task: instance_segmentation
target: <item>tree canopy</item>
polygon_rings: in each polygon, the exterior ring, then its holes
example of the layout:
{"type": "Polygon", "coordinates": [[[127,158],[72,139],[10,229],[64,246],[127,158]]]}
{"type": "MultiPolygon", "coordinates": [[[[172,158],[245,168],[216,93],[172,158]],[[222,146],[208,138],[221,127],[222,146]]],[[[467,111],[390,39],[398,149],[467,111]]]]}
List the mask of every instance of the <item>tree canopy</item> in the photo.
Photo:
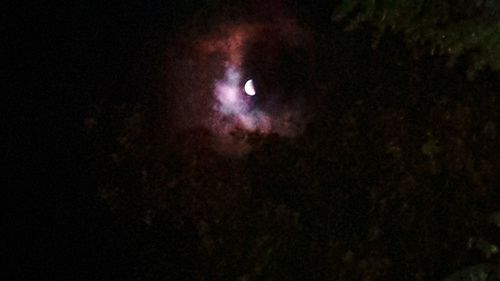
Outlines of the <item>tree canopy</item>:
{"type": "Polygon", "coordinates": [[[288,139],[277,135],[249,134],[245,136],[255,149],[243,157],[227,157],[218,153],[208,145],[211,132],[203,128],[169,132],[171,139],[160,138],[155,90],[140,104],[125,104],[95,109],[86,121],[94,156],[102,181],[100,196],[135,236],[131,242],[136,250],[136,279],[150,280],[440,280],[453,273],[449,280],[460,280],[469,274],[478,280],[492,273],[498,262],[498,231],[497,225],[500,178],[499,122],[500,64],[499,8],[493,0],[465,2],[410,0],[392,1],[343,1],[333,17],[353,30],[346,33],[333,24],[327,28],[327,36],[317,35],[315,84],[308,96],[314,113],[303,134],[288,139]],[[468,72],[449,62],[464,58],[469,61],[468,75],[481,71],[474,80],[464,79],[468,72]],[[359,27],[363,22],[377,27],[377,34],[359,27]]]}
{"type": "MultiPolygon", "coordinates": [[[[490,66],[494,70],[500,70],[500,15],[498,2],[494,0],[460,1],[441,0],[437,1],[419,0],[402,0],[398,1],[386,0],[345,0],[332,17],[336,20],[346,19],[349,23],[348,29],[352,29],[362,23],[369,23],[377,28],[380,34],[388,30],[402,33],[408,44],[420,53],[423,51],[432,54],[449,55],[451,61],[461,56],[466,56],[469,63],[469,72],[471,76],[476,71],[490,66]]],[[[374,39],[376,45],[378,39],[374,39]]]]}

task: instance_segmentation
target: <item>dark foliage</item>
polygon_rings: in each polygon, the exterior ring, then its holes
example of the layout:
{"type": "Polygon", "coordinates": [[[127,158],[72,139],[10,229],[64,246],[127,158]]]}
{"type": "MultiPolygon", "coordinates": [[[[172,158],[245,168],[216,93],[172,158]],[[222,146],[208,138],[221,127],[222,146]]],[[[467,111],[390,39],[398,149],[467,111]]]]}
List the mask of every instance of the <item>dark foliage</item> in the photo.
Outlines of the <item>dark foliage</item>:
{"type": "Polygon", "coordinates": [[[467,80],[467,68],[461,59],[452,67],[447,64],[449,57],[424,55],[414,59],[400,34],[383,33],[376,49],[371,48],[373,30],[366,26],[348,34],[334,24],[317,37],[317,90],[309,95],[315,112],[304,134],[294,138],[253,134],[247,137],[255,148],[247,156],[236,158],[219,155],[209,145],[210,132],[200,129],[179,133],[168,141],[157,138],[153,98],[137,105],[124,105],[93,114],[86,120],[90,139],[94,144],[94,158],[102,173],[101,197],[107,202],[119,221],[127,225],[135,235],[134,244],[137,254],[134,271],[138,280],[438,280],[463,267],[487,261],[495,263],[496,256],[486,258],[481,251],[466,245],[471,238],[499,245],[498,229],[487,222],[488,214],[498,210],[500,199],[500,179],[499,114],[500,74],[489,70],[478,71],[475,81],[467,80]]]}

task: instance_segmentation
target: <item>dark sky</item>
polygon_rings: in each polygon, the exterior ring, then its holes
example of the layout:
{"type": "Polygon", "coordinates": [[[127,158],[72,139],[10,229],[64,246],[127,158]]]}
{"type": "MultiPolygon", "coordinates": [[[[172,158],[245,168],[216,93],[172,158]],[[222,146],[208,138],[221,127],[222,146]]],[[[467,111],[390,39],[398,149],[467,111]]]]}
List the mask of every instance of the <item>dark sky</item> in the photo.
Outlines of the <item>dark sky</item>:
{"type": "MultiPolygon", "coordinates": [[[[117,5],[104,1],[85,1],[78,3],[54,3],[50,1],[40,1],[34,5],[17,3],[15,8],[3,13],[8,14],[6,52],[9,63],[7,79],[10,94],[7,98],[7,112],[12,121],[4,132],[7,140],[13,144],[6,149],[7,187],[4,191],[7,203],[2,225],[6,246],[4,253],[8,266],[2,280],[127,280],[131,276],[134,260],[130,234],[121,226],[113,223],[108,210],[96,200],[97,182],[86,142],[83,121],[92,104],[101,103],[108,105],[140,100],[155,72],[157,56],[161,53],[169,34],[190,18],[207,1],[178,1],[182,4],[174,4],[169,1],[120,1],[117,5]]],[[[319,25],[328,22],[330,8],[315,1],[301,2],[304,14],[319,25]]]]}
{"type": "Polygon", "coordinates": [[[150,60],[156,53],[155,47],[165,43],[163,37],[196,10],[199,1],[181,1],[189,4],[172,5],[167,1],[148,1],[146,5],[132,0],[114,4],[103,1],[55,4],[50,1],[42,1],[35,4],[19,4],[9,12],[7,51],[7,56],[11,61],[7,81],[11,94],[7,98],[7,112],[12,121],[6,129],[7,140],[12,143],[6,150],[7,167],[6,210],[2,225],[6,246],[4,253],[8,267],[2,280],[126,280],[130,273],[127,240],[121,228],[112,224],[108,211],[96,199],[97,186],[86,144],[83,121],[91,105],[100,102],[112,104],[140,99],[151,71],[150,60]]]}

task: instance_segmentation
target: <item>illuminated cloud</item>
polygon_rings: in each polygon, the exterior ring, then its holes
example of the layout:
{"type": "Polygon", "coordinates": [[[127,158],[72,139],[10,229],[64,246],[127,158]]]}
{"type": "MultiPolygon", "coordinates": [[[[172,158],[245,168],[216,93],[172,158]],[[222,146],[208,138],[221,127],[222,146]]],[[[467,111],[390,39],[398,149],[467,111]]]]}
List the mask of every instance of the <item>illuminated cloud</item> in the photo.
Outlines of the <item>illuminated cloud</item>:
{"type": "Polygon", "coordinates": [[[272,40],[279,40],[280,44],[295,46],[297,38],[301,33],[301,29],[290,21],[279,21],[275,23],[251,23],[225,24],[215,27],[208,34],[204,34],[193,42],[194,49],[186,53],[187,57],[177,58],[181,69],[175,70],[175,75],[180,79],[177,83],[180,104],[176,108],[182,108],[179,118],[185,127],[201,125],[209,129],[213,134],[214,148],[225,153],[238,154],[244,154],[252,149],[246,141],[247,133],[255,133],[263,135],[274,133],[286,137],[293,137],[301,132],[303,122],[300,104],[294,106],[277,102],[268,103],[276,93],[268,92],[256,92],[254,80],[244,76],[249,74],[249,70],[244,68],[248,49],[252,42],[269,40],[269,46],[270,54],[261,54],[272,58],[279,49],[275,48],[272,40]],[[258,95],[259,102],[255,101],[258,95]],[[186,68],[185,72],[180,70],[186,68]]]}

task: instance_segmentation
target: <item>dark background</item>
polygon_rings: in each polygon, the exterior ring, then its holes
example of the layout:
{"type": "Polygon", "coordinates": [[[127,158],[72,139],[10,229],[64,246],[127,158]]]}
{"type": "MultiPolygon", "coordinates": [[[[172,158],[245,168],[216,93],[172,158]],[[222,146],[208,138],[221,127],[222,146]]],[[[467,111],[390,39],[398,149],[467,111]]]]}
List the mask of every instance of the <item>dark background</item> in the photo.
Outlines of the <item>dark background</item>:
{"type": "MultiPolygon", "coordinates": [[[[143,99],[162,65],[158,60],[172,35],[196,13],[208,12],[214,7],[207,1],[180,1],[174,4],[167,1],[149,1],[145,3],[123,1],[118,4],[88,2],[80,4],[58,4],[45,1],[35,4],[16,4],[16,8],[8,11],[6,58],[10,61],[6,77],[8,88],[6,113],[9,121],[4,134],[9,145],[5,147],[7,184],[4,191],[6,202],[2,225],[5,245],[4,257],[9,267],[3,273],[2,280],[136,280],[137,265],[141,263],[137,254],[153,234],[141,232],[115,219],[108,208],[97,196],[99,184],[97,167],[91,154],[84,123],[93,105],[98,104],[104,109],[120,103],[132,103],[143,99]]],[[[331,28],[330,16],[334,8],[330,1],[301,1],[293,6],[299,9],[301,19],[317,32],[326,36],[338,36],[339,40],[331,50],[333,59],[338,59],[337,69],[342,70],[344,66],[358,65],[359,69],[344,70],[344,79],[366,67],[365,60],[370,52],[370,32],[365,30],[349,36],[331,28]],[[347,52],[344,58],[334,57],[334,54],[347,52]]],[[[397,40],[388,40],[379,54],[379,61],[390,58],[394,61],[407,55],[403,44],[397,40]]],[[[373,86],[368,83],[351,86],[354,91],[336,103],[338,111],[362,98],[369,98],[369,94],[359,90],[360,96],[355,96],[356,88],[369,88],[373,86]]],[[[397,81],[398,68],[393,64],[364,72],[367,77],[387,74],[397,81]]],[[[380,102],[389,107],[399,104],[396,98],[380,102]]],[[[172,234],[174,243],[184,235],[172,234]]],[[[329,79],[331,74],[324,72],[322,79],[329,79]]],[[[483,76],[483,81],[488,81],[489,76],[483,76]]]]}
{"type": "Polygon", "coordinates": [[[201,7],[203,1],[179,1],[180,4],[163,1],[106,3],[99,1],[89,1],[78,3],[55,3],[51,1],[41,1],[37,3],[16,3],[14,8],[4,12],[9,20],[7,26],[6,56],[10,62],[7,77],[8,91],[6,109],[10,122],[4,133],[9,145],[5,148],[7,185],[4,189],[6,204],[2,225],[5,247],[2,254],[8,265],[2,272],[2,280],[129,280],[134,260],[133,243],[123,226],[114,224],[107,208],[97,198],[97,182],[91,161],[83,122],[93,104],[102,103],[109,105],[141,99],[153,69],[151,65],[169,33],[201,7]]]}

